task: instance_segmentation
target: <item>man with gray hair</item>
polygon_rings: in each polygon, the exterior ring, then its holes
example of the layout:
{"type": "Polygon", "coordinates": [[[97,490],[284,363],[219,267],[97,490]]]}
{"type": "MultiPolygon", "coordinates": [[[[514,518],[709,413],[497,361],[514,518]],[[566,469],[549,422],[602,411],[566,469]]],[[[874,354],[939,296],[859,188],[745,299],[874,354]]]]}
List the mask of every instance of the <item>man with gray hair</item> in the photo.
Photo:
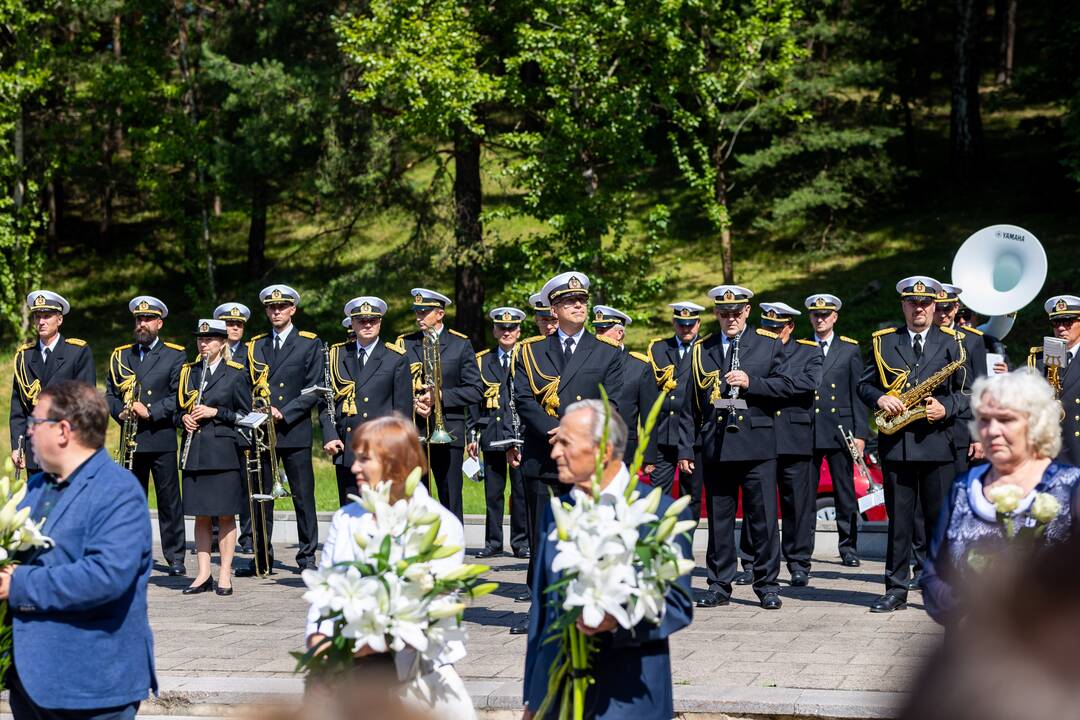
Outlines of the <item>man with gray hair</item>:
{"type": "MultiPolygon", "coordinates": [[[[596,639],[596,653],[592,661],[595,682],[590,685],[586,696],[587,716],[602,720],[616,718],[673,718],[672,681],[668,636],[691,623],[693,608],[688,574],[677,580],[684,590],[666,594],[666,612],[659,626],[646,620],[631,629],[621,628],[609,613],[597,628],[589,628],[579,621],[578,629],[596,639]]],[[[551,455],[556,464],[560,486],[591,492],[601,442],[606,426],[607,441],[601,461],[600,496],[624,493],[631,478],[622,459],[628,436],[626,424],[614,410],[605,413],[603,401],[591,399],[571,403],[567,408],[553,437],[551,455]]],[[[546,592],[561,576],[550,567],[556,555],[556,541],[549,539],[555,521],[549,504],[542,524],[531,588],[532,599],[524,677],[524,720],[530,720],[541,704],[549,688],[548,673],[557,666],[558,643],[549,642],[560,607],[546,592]]],[[[688,535],[677,538],[684,557],[693,557],[688,535]]],[[[664,494],[656,511],[661,517],[674,500],[664,494]]],[[[690,520],[690,512],[684,508],[678,519],[690,520]]]]}

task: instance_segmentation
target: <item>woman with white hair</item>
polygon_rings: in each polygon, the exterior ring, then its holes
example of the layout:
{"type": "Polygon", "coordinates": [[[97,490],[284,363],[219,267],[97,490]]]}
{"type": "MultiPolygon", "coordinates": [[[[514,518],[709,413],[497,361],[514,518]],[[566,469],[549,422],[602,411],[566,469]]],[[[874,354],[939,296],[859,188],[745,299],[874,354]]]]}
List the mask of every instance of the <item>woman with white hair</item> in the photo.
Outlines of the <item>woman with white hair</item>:
{"type": "Polygon", "coordinates": [[[964,615],[962,595],[964,581],[980,571],[994,555],[1006,549],[1010,538],[1020,534],[1048,543],[1059,543],[1071,534],[1074,490],[1080,477],[1080,468],[1052,460],[1061,449],[1060,406],[1050,385],[1041,376],[1027,369],[977,379],[972,388],[972,435],[980,441],[988,464],[978,465],[957,477],[933,538],[920,584],[928,613],[942,625],[952,625],[964,615]]]}

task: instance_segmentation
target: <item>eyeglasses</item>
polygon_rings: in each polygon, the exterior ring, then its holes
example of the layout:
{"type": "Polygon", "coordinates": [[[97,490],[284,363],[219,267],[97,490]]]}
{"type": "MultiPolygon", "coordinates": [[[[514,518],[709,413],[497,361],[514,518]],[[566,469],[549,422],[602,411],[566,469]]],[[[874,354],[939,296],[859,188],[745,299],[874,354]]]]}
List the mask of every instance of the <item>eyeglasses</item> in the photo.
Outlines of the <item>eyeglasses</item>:
{"type": "Polygon", "coordinates": [[[27,419],[28,427],[32,428],[42,424],[55,424],[61,422],[61,419],[41,418],[30,415],[27,419]]]}
{"type": "Polygon", "coordinates": [[[1076,317],[1062,317],[1060,318],[1055,318],[1050,320],[1050,324],[1053,326],[1069,326],[1078,321],[1080,318],[1076,317]]]}

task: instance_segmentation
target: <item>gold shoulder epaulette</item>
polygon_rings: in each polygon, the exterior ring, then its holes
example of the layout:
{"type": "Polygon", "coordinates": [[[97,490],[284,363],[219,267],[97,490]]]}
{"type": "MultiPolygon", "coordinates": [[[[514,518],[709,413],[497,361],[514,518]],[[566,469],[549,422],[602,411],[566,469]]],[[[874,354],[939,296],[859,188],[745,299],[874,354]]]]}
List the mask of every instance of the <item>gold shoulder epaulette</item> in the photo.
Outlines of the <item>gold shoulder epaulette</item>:
{"type": "Polygon", "coordinates": [[[651,339],[649,342],[650,345],[655,344],[653,343],[661,342],[666,340],[668,336],[662,336],[651,339]]]}
{"type": "Polygon", "coordinates": [[[250,338],[247,342],[247,344],[252,344],[258,340],[268,336],[268,333],[262,333],[254,336],[250,338]]]}
{"type": "Polygon", "coordinates": [[[453,329],[448,329],[448,332],[451,334],[464,339],[469,340],[469,337],[466,335],[453,329]]]}
{"type": "Polygon", "coordinates": [[[983,336],[984,332],[974,327],[963,325],[959,327],[963,332],[968,333],[974,334],[979,336],[983,336]]]}
{"type": "Polygon", "coordinates": [[[649,364],[648,356],[643,353],[635,351],[629,351],[629,355],[635,358],[644,363],[649,364]]]}
{"type": "Polygon", "coordinates": [[[756,333],[761,336],[767,337],[773,339],[778,339],[779,337],[777,334],[761,328],[757,328],[756,333]]]}
{"type": "Polygon", "coordinates": [[[316,339],[319,337],[315,333],[308,331],[299,331],[299,336],[309,339],[316,339]]]}
{"type": "Polygon", "coordinates": [[[35,347],[37,343],[34,341],[28,341],[17,348],[17,352],[21,352],[29,350],[35,347]]]}
{"type": "Polygon", "coordinates": [[[350,340],[346,340],[344,341],[338,342],[331,345],[331,348],[342,347],[348,344],[352,344],[354,341],[350,340]]]}
{"type": "Polygon", "coordinates": [[[116,353],[121,352],[130,348],[134,347],[134,344],[125,344],[114,348],[113,352],[116,353]]]}
{"type": "Polygon", "coordinates": [[[619,343],[613,339],[606,336],[597,335],[596,339],[600,341],[610,345],[614,347],[619,348],[619,343]]]}
{"type": "Polygon", "coordinates": [[[1039,346],[1034,346],[1036,347],[1031,347],[1029,351],[1029,354],[1038,354],[1043,352],[1043,347],[1039,346]]]}
{"type": "Polygon", "coordinates": [[[955,336],[958,334],[957,331],[950,327],[946,326],[940,326],[940,330],[950,335],[955,336]]]}
{"type": "Polygon", "coordinates": [[[524,340],[519,341],[519,344],[528,344],[537,342],[546,339],[547,336],[541,335],[535,335],[537,336],[532,336],[524,340]]]}
{"type": "Polygon", "coordinates": [[[195,358],[190,361],[183,364],[184,367],[192,368],[198,366],[202,361],[201,356],[195,358]]]}
{"type": "Polygon", "coordinates": [[[183,346],[175,343],[169,342],[162,343],[167,347],[181,352],[185,352],[186,348],[183,346]]]}
{"type": "Polygon", "coordinates": [[[405,352],[404,346],[395,343],[385,342],[384,344],[387,349],[403,356],[405,352]]]}
{"type": "Polygon", "coordinates": [[[85,340],[74,338],[65,338],[66,343],[79,347],[85,347],[87,344],[85,340]]]}
{"type": "Polygon", "coordinates": [[[840,336],[840,340],[847,343],[855,345],[859,345],[859,341],[854,339],[847,336],[840,336]]]}
{"type": "Polygon", "coordinates": [[[818,347],[817,343],[813,341],[806,339],[797,339],[796,342],[800,344],[812,347],[818,347]]]}
{"type": "Polygon", "coordinates": [[[490,353],[490,348],[485,349],[475,353],[476,358],[478,359],[490,353]]]}
{"type": "Polygon", "coordinates": [[[699,344],[704,342],[709,339],[710,339],[713,333],[709,333],[699,338],[695,344],[699,344]]]}
{"type": "Polygon", "coordinates": [[[241,371],[245,370],[245,366],[239,363],[232,360],[229,360],[225,363],[230,367],[241,371]]]}
{"type": "Polygon", "coordinates": [[[880,337],[889,334],[895,333],[897,330],[896,326],[895,327],[887,328],[877,331],[872,334],[873,337],[880,337]]]}

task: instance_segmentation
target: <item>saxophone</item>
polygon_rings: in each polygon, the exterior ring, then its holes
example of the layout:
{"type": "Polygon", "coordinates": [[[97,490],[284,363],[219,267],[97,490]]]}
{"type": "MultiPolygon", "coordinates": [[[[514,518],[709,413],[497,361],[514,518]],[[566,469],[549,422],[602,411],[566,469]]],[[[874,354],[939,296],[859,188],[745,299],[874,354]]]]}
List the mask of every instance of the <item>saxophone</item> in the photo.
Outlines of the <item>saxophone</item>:
{"type": "MultiPolygon", "coordinates": [[[[934,389],[965,365],[967,356],[960,335],[957,339],[960,354],[956,361],[946,365],[940,370],[911,389],[901,394],[896,390],[891,390],[888,394],[898,397],[905,407],[903,412],[890,416],[883,410],[878,410],[875,414],[875,419],[879,432],[886,435],[893,434],[915,421],[926,418],[925,401],[930,397],[934,389]]],[[[901,382],[896,382],[895,386],[900,386],[901,382]]]]}

